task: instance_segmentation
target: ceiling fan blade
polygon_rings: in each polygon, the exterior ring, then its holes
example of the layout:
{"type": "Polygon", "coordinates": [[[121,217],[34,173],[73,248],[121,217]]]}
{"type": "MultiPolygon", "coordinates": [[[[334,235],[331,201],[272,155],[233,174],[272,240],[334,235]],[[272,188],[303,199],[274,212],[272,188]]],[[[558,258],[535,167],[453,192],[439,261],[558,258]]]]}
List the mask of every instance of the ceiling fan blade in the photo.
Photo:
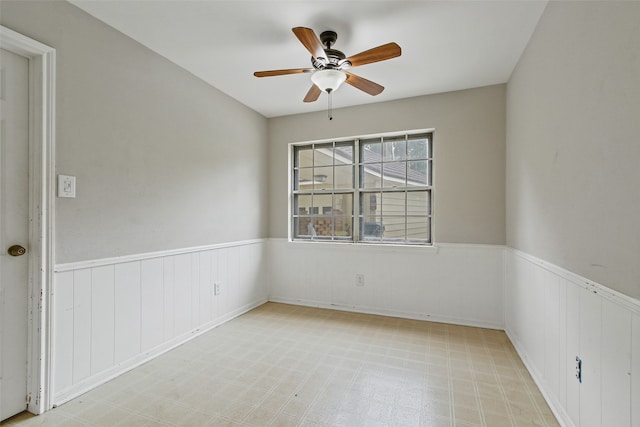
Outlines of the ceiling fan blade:
{"type": "Polygon", "coordinates": [[[314,70],[310,68],[298,68],[296,69],[288,69],[278,70],[260,71],[254,72],[254,77],[264,77],[284,75],[293,74],[308,73],[314,70]]]}
{"type": "Polygon", "coordinates": [[[303,101],[306,102],[312,102],[316,101],[319,97],[321,93],[321,90],[314,84],[312,84],[311,88],[310,88],[305,97],[303,101]]]}
{"type": "Polygon", "coordinates": [[[347,83],[373,96],[380,94],[384,89],[384,87],[376,83],[371,81],[348,72],[344,72],[347,76],[346,83],[347,83]]]}
{"type": "Polygon", "coordinates": [[[397,57],[401,55],[401,50],[400,46],[393,42],[367,50],[346,59],[351,63],[352,68],[353,67],[367,64],[386,60],[397,57]]]}
{"type": "Polygon", "coordinates": [[[292,30],[296,36],[305,47],[311,54],[315,59],[321,58],[326,58],[325,52],[321,42],[313,30],[309,28],[303,27],[296,27],[292,29],[292,30]]]}

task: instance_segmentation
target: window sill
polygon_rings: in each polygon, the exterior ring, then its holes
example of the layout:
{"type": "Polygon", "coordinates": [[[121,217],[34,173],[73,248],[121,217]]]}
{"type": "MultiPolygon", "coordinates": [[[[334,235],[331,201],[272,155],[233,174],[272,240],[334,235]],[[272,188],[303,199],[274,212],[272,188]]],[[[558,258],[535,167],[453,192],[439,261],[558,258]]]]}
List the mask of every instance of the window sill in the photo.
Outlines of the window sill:
{"type": "Polygon", "coordinates": [[[315,240],[296,240],[288,239],[288,243],[296,245],[315,245],[321,248],[336,248],[334,247],[349,248],[346,250],[367,251],[403,252],[413,251],[425,254],[431,254],[436,255],[439,251],[439,246],[436,244],[429,245],[405,244],[384,243],[386,244],[359,242],[342,242],[315,240]]]}

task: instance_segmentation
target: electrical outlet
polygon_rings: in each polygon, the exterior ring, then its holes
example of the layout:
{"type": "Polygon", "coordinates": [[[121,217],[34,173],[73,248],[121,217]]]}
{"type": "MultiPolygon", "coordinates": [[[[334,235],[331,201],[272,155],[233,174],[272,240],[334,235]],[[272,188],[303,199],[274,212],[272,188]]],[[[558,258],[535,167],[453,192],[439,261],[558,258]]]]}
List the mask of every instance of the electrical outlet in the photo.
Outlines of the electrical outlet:
{"type": "Polygon", "coordinates": [[[576,378],[579,382],[580,384],[582,381],[582,360],[578,357],[580,356],[576,356],[576,372],[575,374],[576,378]]]}
{"type": "Polygon", "coordinates": [[[365,283],[364,275],[362,274],[356,274],[356,286],[360,287],[364,287],[365,283]]]}
{"type": "Polygon", "coordinates": [[[221,289],[221,283],[216,282],[215,284],[214,282],[214,295],[216,296],[220,295],[221,289]]]}

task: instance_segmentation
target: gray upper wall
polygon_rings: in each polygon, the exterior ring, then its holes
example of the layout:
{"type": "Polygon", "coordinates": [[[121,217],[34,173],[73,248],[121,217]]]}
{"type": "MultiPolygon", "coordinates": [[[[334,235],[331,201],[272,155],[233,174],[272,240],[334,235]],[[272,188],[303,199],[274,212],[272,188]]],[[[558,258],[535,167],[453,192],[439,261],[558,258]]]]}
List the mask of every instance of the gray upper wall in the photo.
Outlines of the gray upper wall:
{"type": "Polygon", "coordinates": [[[267,120],[174,64],[66,2],[3,1],[0,12],[0,24],[53,47],[57,50],[56,173],[77,176],[77,199],[56,199],[56,262],[61,263],[241,240],[267,237],[267,120]]]}
{"type": "Polygon", "coordinates": [[[534,34],[508,84],[507,107],[507,244],[635,298],[640,298],[640,133],[640,2],[607,2],[549,2],[534,34]]]}
{"type": "Polygon", "coordinates": [[[0,23],[57,49],[57,124],[56,172],[78,176],[77,199],[56,199],[56,262],[61,263],[254,238],[287,236],[287,143],[423,128],[435,128],[435,205],[434,237],[437,242],[508,244],[631,296],[640,299],[640,190],[640,144],[636,142],[640,127],[640,2],[550,2],[507,87],[501,85],[336,110],[333,122],[328,122],[324,112],[266,119],[173,64],[66,2],[2,1],[0,23]]]}
{"type": "Polygon", "coordinates": [[[439,242],[501,244],[505,243],[504,220],[505,85],[489,87],[336,110],[334,120],[329,123],[324,112],[278,118],[269,121],[122,34],[66,2],[25,2],[3,1],[2,24],[57,49],[57,132],[56,173],[77,175],[77,199],[56,199],[56,262],[61,263],[262,237],[287,237],[287,143],[301,141],[435,127],[435,153],[434,238],[439,242]]]}
{"type": "Polygon", "coordinates": [[[60,263],[263,237],[287,237],[287,143],[422,128],[435,128],[435,211],[434,236],[437,242],[508,244],[636,298],[640,298],[640,194],[636,185],[640,180],[640,144],[635,143],[640,131],[640,4],[636,2],[550,2],[509,84],[336,110],[333,122],[328,122],[324,112],[276,118],[268,120],[151,51],[66,2],[1,1],[0,23],[57,49],[57,126],[56,172],[78,176],[77,199],[56,199],[56,261],[60,263]]]}
{"type": "Polygon", "coordinates": [[[505,119],[506,85],[492,86],[334,110],[333,120],[329,121],[325,112],[320,112],[274,118],[269,120],[270,237],[287,238],[288,156],[288,143],[418,129],[435,128],[434,143],[434,241],[454,243],[505,244],[505,204],[504,200],[505,146],[505,119]]]}

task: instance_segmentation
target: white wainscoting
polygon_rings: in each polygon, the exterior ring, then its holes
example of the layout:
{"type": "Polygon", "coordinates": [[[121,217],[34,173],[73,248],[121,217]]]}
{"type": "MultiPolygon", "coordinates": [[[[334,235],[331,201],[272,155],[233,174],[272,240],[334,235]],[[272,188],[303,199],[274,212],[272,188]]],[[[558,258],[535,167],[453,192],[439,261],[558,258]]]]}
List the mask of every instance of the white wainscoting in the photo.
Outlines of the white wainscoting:
{"type": "Polygon", "coordinates": [[[268,282],[266,276],[266,240],[253,240],[232,243],[60,265],[56,266],[53,286],[52,387],[53,404],[58,405],[208,330],[265,302],[268,294],[268,282]],[[220,295],[214,295],[214,283],[220,283],[220,295]]]}
{"type": "Polygon", "coordinates": [[[589,427],[640,426],[640,302],[525,253],[507,248],[505,252],[505,321],[507,333],[559,420],[564,426],[589,427]],[[576,378],[576,355],[582,359],[582,384],[576,378]]]}
{"type": "Polygon", "coordinates": [[[285,239],[270,239],[268,245],[268,262],[270,270],[270,300],[280,302],[442,322],[503,329],[503,246],[456,244],[443,244],[436,247],[393,247],[387,246],[305,242],[290,242],[285,239]],[[356,286],[357,274],[364,274],[364,286],[356,286]]]}
{"type": "Polygon", "coordinates": [[[59,265],[55,267],[53,294],[52,397],[56,406],[264,302],[272,301],[500,329],[504,328],[562,425],[579,427],[640,426],[640,302],[518,250],[491,245],[441,244],[433,248],[291,242],[285,239],[256,240],[59,265]],[[575,356],[583,359],[583,383],[575,380],[575,356]],[[221,294],[215,297],[213,283],[221,283],[221,294]],[[364,286],[357,286],[356,277],[364,274],[364,286]]]}

